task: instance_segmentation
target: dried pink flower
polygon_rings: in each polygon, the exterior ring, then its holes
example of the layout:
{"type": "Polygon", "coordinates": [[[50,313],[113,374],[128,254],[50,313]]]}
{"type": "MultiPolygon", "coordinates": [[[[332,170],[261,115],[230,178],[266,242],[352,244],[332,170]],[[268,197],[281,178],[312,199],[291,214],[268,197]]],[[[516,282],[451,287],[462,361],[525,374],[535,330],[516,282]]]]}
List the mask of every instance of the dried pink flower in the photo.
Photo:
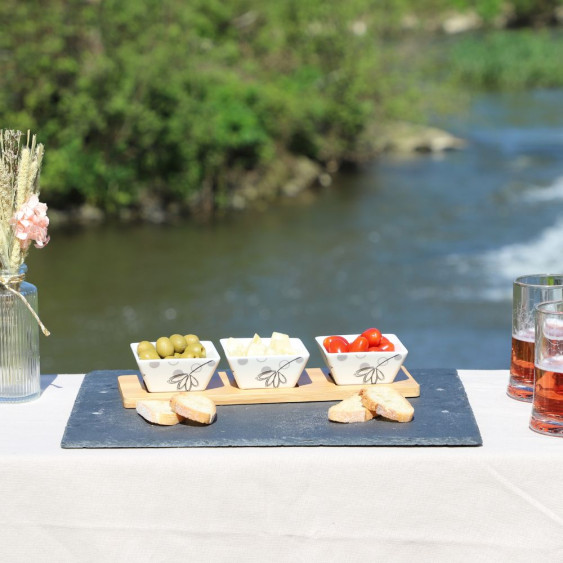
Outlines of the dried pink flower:
{"type": "Polygon", "coordinates": [[[13,226],[15,235],[19,240],[22,249],[27,249],[33,240],[36,248],[42,248],[49,242],[50,238],[47,234],[47,228],[49,224],[49,219],[46,214],[47,209],[47,205],[40,202],[37,195],[33,194],[28,199],[14,215],[10,222],[13,226]]]}

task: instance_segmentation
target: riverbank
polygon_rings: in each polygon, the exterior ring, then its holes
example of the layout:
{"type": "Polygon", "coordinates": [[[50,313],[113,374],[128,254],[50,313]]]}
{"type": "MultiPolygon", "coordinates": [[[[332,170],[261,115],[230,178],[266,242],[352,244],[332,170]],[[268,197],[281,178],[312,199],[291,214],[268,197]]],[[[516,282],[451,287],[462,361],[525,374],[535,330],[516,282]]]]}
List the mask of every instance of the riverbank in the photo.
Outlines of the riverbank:
{"type": "Polygon", "coordinates": [[[406,122],[391,122],[381,126],[374,124],[365,128],[358,138],[355,148],[340,160],[334,159],[323,165],[309,158],[286,153],[280,155],[265,169],[245,171],[232,171],[226,180],[223,193],[218,194],[211,190],[203,190],[193,195],[187,203],[171,202],[167,203],[149,192],[142,194],[137,203],[111,214],[105,212],[102,208],[89,204],[63,209],[50,208],[49,214],[52,227],[76,224],[81,225],[97,224],[112,218],[125,223],[142,222],[161,224],[182,220],[187,216],[201,220],[208,220],[219,212],[241,211],[253,208],[264,208],[273,204],[281,198],[295,198],[314,188],[330,186],[342,165],[351,166],[373,160],[385,153],[396,153],[408,158],[420,153],[434,154],[463,149],[467,145],[464,140],[440,129],[406,122]]]}

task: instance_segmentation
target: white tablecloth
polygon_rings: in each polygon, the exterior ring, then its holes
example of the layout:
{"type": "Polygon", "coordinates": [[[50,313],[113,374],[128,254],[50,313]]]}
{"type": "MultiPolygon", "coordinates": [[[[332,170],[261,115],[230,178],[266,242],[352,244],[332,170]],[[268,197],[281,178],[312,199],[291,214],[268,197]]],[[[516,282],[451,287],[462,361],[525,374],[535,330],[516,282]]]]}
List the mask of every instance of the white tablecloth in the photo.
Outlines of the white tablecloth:
{"type": "Polygon", "coordinates": [[[62,450],[59,444],[83,376],[59,375],[48,385],[39,401],[20,405],[0,405],[0,560],[8,562],[31,561],[257,561],[472,561],[563,561],[563,440],[534,433],[528,429],[530,405],[509,399],[505,393],[508,375],[505,371],[459,371],[483,437],[483,447],[431,448],[273,448],[62,450]]]}

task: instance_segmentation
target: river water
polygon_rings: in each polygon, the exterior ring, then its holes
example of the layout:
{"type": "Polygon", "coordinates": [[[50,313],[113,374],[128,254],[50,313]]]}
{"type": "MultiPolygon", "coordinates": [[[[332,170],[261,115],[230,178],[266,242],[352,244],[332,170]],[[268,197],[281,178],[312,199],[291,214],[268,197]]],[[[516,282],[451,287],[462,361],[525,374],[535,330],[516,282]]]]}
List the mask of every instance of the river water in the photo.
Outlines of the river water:
{"type": "Polygon", "coordinates": [[[440,124],[469,141],[468,149],[438,157],[422,155],[406,160],[388,156],[354,171],[342,172],[329,187],[266,210],[235,214],[204,226],[192,222],[167,226],[108,225],[71,231],[55,230],[47,249],[30,251],[28,279],[39,287],[41,317],[53,334],[41,340],[42,373],[74,373],[100,369],[136,369],[129,342],[189,331],[216,342],[227,336],[269,336],[274,329],[302,338],[311,352],[310,367],[322,364],[313,336],[332,333],[355,333],[371,326],[399,335],[409,351],[407,367],[508,368],[511,324],[511,282],[516,275],[563,270],[563,90],[478,96],[465,112],[440,124]]]}

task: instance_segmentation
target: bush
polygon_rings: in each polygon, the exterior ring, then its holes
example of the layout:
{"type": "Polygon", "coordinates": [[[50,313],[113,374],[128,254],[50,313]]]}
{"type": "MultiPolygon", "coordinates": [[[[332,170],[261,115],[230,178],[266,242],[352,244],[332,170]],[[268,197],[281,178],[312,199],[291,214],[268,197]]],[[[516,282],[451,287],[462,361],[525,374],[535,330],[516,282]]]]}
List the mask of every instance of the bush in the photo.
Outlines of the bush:
{"type": "MultiPolygon", "coordinates": [[[[502,10],[501,0],[449,0],[337,1],[321,0],[229,0],[143,0],[44,0],[3,0],[0,4],[0,18],[7,23],[0,35],[0,122],[4,128],[33,129],[47,148],[42,187],[47,203],[60,208],[88,202],[111,212],[136,204],[145,193],[163,200],[186,203],[203,190],[220,202],[239,171],[267,169],[280,154],[295,153],[325,163],[350,154],[365,124],[416,118],[429,101],[439,100],[444,86],[425,68],[433,56],[419,45],[405,45],[399,23],[406,12],[424,14],[473,7],[490,20],[502,10]]],[[[514,88],[561,85],[563,78],[554,54],[561,51],[561,38],[552,38],[548,32],[511,32],[461,39],[441,53],[440,66],[460,84],[486,88],[514,88]]],[[[517,13],[532,17],[559,4],[562,0],[516,0],[517,13]]]]}
{"type": "Polygon", "coordinates": [[[461,85],[479,89],[515,90],[529,88],[556,87],[563,86],[563,67],[561,66],[559,54],[563,51],[563,36],[548,30],[521,30],[517,31],[500,31],[478,36],[467,37],[453,44],[447,55],[449,69],[454,80],[461,85]]]}
{"type": "Polygon", "coordinates": [[[150,192],[165,200],[187,201],[206,184],[216,190],[229,170],[266,167],[280,150],[304,154],[321,162],[338,157],[349,150],[376,106],[378,116],[386,116],[386,100],[402,91],[383,70],[377,34],[390,25],[385,8],[366,0],[344,2],[273,0],[254,5],[248,1],[114,0],[79,2],[72,0],[27,1],[3,0],[0,6],[0,18],[11,23],[0,36],[0,119],[4,127],[35,130],[48,149],[42,182],[43,192],[50,204],[60,207],[87,201],[111,212],[136,203],[143,193],[150,192]],[[362,21],[367,28],[354,32],[353,22],[362,21]]]}

